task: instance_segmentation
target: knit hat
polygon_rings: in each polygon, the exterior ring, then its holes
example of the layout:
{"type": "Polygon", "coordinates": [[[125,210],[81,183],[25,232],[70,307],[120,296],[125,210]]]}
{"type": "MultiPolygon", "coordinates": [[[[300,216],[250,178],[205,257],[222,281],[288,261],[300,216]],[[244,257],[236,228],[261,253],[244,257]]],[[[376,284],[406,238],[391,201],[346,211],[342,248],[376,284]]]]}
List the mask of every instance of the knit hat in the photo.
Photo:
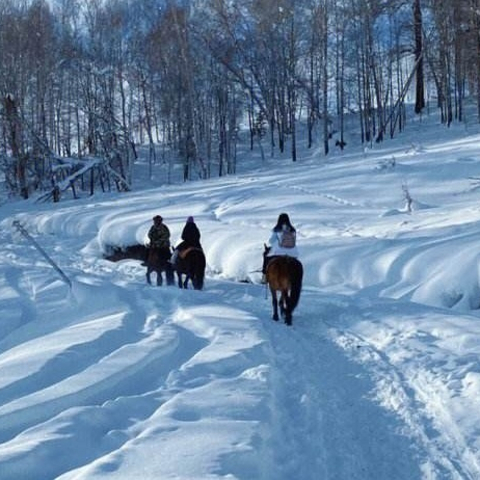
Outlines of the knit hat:
{"type": "Polygon", "coordinates": [[[193,216],[189,216],[187,219],[187,223],[194,223],[194,218],[193,216]]]}
{"type": "Polygon", "coordinates": [[[153,220],[154,222],[159,221],[161,222],[163,219],[161,215],[157,215],[153,217],[153,220]]]}

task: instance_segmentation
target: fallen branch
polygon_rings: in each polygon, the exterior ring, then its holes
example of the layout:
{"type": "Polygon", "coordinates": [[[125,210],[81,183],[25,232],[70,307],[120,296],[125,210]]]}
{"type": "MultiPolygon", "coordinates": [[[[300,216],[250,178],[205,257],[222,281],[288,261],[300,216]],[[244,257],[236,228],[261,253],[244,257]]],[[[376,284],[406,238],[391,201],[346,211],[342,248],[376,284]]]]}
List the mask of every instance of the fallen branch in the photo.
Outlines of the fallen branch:
{"type": "Polygon", "coordinates": [[[15,220],[13,223],[13,225],[26,239],[30,241],[33,245],[45,258],[48,262],[59,274],[64,282],[72,289],[72,283],[71,281],[60,268],[51,258],[46,252],[36,241],[21,224],[19,221],[15,220]]]}

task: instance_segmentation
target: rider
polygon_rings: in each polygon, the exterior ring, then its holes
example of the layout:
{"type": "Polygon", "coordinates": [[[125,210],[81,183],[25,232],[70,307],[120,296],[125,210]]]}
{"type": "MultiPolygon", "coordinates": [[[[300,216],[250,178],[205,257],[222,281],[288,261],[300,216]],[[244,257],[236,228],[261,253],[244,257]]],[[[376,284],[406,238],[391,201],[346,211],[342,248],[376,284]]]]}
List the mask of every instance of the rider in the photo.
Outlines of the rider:
{"type": "Polygon", "coordinates": [[[170,257],[170,232],[168,227],[163,223],[163,219],[161,215],[157,215],[153,217],[153,224],[149,230],[148,235],[150,242],[150,248],[157,249],[163,258],[166,260],[170,257]]]}
{"type": "Polygon", "coordinates": [[[296,245],[296,230],[291,223],[287,213],[281,213],[279,216],[276,224],[272,230],[271,235],[268,242],[269,250],[264,256],[262,270],[262,283],[267,282],[265,277],[267,265],[272,258],[278,256],[288,256],[296,258],[298,257],[298,251],[296,245]]]}
{"type": "Polygon", "coordinates": [[[182,242],[175,248],[171,258],[171,262],[174,266],[178,258],[179,253],[185,250],[190,247],[198,248],[201,249],[200,239],[201,235],[199,230],[194,220],[193,216],[189,216],[186,222],[181,235],[182,242]]]}

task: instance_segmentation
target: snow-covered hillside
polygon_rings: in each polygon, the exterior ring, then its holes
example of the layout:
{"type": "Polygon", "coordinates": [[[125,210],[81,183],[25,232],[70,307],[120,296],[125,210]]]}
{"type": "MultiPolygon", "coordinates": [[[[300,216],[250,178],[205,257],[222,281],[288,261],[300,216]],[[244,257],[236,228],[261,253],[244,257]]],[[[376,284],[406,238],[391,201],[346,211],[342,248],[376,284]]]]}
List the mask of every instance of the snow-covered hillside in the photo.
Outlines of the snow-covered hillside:
{"type": "Polygon", "coordinates": [[[190,479],[353,480],[480,479],[480,200],[480,136],[419,123],[396,140],[365,149],[348,148],[326,159],[316,151],[305,152],[297,163],[270,158],[260,170],[235,176],[52,204],[10,203],[0,206],[2,253],[0,260],[0,480],[190,479]],[[123,246],[144,242],[154,214],[162,214],[176,243],[187,216],[193,215],[201,231],[208,265],[204,291],[147,286],[144,267],[136,259],[112,263],[102,257],[107,246],[123,246]],[[287,212],[298,231],[298,245],[305,272],[303,293],[291,327],[271,321],[271,302],[259,281],[262,247],[280,212],[287,212]],[[72,289],[12,225],[19,220],[72,281],[72,289]],[[411,213],[406,206],[406,193],[411,197],[411,213]]]}

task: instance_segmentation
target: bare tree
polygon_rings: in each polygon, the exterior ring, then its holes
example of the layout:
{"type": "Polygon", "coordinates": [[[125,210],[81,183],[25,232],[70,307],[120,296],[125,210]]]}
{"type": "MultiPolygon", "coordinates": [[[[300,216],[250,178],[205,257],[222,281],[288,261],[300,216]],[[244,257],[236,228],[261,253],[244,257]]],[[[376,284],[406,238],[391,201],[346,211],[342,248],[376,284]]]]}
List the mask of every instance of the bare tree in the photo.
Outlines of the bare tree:
{"type": "Polygon", "coordinates": [[[414,51],[416,67],[415,112],[417,114],[421,112],[425,106],[424,83],[423,60],[423,27],[421,5],[420,0],[414,0],[413,7],[415,48],[414,51]]]}
{"type": "Polygon", "coordinates": [[[453,2],[447,0],[268,0],[181,2],[158,0],[61,0],[0,0],[0,164],[12,193],[26,197],[36,190],[51,190],[94,191],[94,187],[131,189],[136,142],[146,144],[151,174],[158,161],[168,162],[167,182],[176,164],[181,167],[184,180],[236,172],[236,148],[241,121],[248,118],[251,149],[258,148],[264,160],[263,138],[269,141],[271,155],[290,150],[292,160],[297,161],[297,142],[303,138],[298,123],[305,121],[307,146],[313,145],[317,124],[325,155],[329,155],[333,121],[339,125],[339,144],[343,149],[346,113],[357,118],[362,142],[382,141],[389,127],[390,136],[406,126],[406,99],[414,93],[417,114],[425,110],[426,88],[435,90],[442,122],[447,125],[464,119],[464,102],[468,95],[475,96],[480,121],[480,0],[453,2]]]}
{"type": "Polygon", "coordinates": [[[27,183],[26,166],[26,156],[21,146],[21,126],[16,99],[13,95],[7,94],[4,98],[5,117],[7,124],[9,145],[11,149],[13,158],[15,162],[15,174],[14,176],[16,183],[15,187],[19,190],[22,197],[26,199],[29,195],[27,183]]]}

